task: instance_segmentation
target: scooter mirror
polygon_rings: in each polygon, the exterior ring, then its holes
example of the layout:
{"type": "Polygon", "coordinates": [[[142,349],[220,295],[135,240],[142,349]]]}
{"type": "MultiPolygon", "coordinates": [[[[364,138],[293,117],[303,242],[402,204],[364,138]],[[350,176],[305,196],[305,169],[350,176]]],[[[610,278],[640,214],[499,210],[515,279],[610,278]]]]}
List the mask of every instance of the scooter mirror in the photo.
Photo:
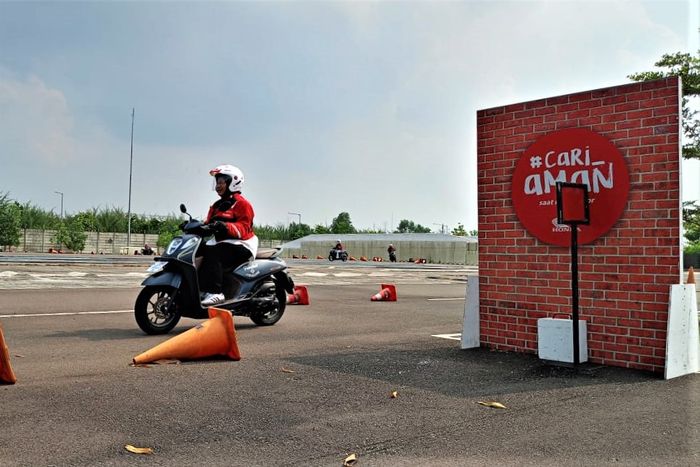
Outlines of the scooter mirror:
{"type": "Polygon", "coordinates": [[[180,204],[180,211],[183,213],[187,213],[187,210],[185,205],[184,204],[180,204]]]}

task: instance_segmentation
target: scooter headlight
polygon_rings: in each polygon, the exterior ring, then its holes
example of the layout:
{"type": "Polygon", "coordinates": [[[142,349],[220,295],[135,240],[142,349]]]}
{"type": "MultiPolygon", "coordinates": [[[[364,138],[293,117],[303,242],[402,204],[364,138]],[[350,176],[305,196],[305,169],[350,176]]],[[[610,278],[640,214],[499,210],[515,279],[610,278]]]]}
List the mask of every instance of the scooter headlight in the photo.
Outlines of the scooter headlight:
{"type": "Polygon", "coordinates": [[[165,253],[169,255],[174,253],[179,247],[182,243],[182,239],[181,237],[177,237],[172,240],[168,246],[165,253]]]}

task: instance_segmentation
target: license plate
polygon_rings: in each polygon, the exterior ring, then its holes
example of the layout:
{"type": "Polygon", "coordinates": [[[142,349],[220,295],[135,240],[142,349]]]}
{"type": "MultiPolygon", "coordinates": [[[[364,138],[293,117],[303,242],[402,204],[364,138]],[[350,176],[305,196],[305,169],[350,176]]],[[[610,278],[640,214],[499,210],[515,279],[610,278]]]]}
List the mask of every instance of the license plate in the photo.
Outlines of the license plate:
{"type": "Polygon", "coordinates": [[[154,263],[147,269],[147,272],[152,273],[156,273],[162,271],[167,263],[167,262],[162,261],[158,261],[154,263]]]}

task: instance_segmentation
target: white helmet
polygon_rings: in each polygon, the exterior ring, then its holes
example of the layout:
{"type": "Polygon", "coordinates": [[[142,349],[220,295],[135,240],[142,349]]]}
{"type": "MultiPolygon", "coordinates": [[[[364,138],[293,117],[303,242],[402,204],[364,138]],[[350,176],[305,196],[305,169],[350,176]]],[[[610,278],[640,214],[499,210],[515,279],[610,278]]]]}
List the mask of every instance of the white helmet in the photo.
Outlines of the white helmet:
{"type": "Polygon", "coordinates": [[[220,165],[209,171],[209,174],[214,177],[212,187],[213,191],[216,191],[216,177],[220,175],[228,177],[228,189],[232,192],[240,192],[244,181],[244,175],[240,169],[232,165],[224,164],[225,165],[220,165]]]}

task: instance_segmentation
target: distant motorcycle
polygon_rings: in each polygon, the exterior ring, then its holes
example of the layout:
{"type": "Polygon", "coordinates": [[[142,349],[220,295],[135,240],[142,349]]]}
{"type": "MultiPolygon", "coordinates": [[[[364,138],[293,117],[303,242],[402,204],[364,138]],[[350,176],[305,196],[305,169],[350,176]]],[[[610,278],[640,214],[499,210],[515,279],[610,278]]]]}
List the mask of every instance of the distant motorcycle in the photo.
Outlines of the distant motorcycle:
{"type": "MultiPolygon", "coordinates": [[[[189,221],[182,226],[183,235],[177,236],[170,242],[163,255],[155,258],[155,262],[147,270],[152,274],[142,282],[143,287],[136,300],[134,312],[137,324],[146,334],[163,334],[172,330],[183,316],[198,319],[208,319],[208,307],[201,304],[195,255],[203,239],[213,234],[209,226],[190,217],[182,203],[179,210],[189,216],[189,221]]],[[[287,293],[294,293],[294,284],[287,272],[287,265],[279,256],[281,248],[269,249],[259,249],[255,259],[239,266],[235,270],[224,272],[224,293],[227,299],[215,307],[230,310],[235,316],[248,316],[255,324],[263,326],[275,324],[282,316],[286,308],[287,293]]]]}
{"type": "Polygon", "coordinates": [[[344,262],[348,260],[348,254],[346,250],[331,249],[328,257],[329,261],[340,260],[344,262]]]}
{"type": "Polygon", "coordinates": [[[390,250],[389,255],[390,262],[396,262],[396,256],[395,251],[391,251],[390,250]]]}

